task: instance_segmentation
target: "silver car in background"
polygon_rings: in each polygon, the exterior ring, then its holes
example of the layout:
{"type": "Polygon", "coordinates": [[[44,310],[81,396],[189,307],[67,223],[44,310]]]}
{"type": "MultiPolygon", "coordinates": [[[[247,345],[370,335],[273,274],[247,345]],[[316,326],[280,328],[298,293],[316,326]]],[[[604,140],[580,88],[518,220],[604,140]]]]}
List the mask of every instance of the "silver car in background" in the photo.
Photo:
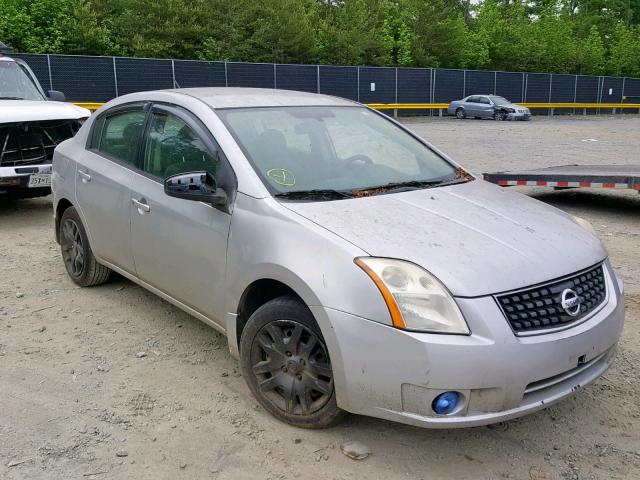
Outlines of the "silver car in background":
{"type": "Polygon", "coordinates": [[[68,274],[81,287],[105,283],[114,270],[224,333],[252,393],[270,414],[294,426],[316,428],[332,425],[347,411],[425,427],[457,427],[487,424],[513,418],[544,408],[596,380],[611,364],[624,322],[623,285],[608,261],[607,253],[586,222],[526,196],[484,182],[390,118],[355,102],[328,96],[279,90],[206,88],[134,93],[112,100],[88,119],[76,136],[57,147],[52,168],[56,235],[68,274]]]}
{"type": "Polygon", "coordinates": [[[510,101],[500,96],[492,95],[471,95],[461,100],[454,101],[449,104],[448,111],[448,115],[455,115],[458,119],[471,118],[490,118],[498,121],[509,120],[529,120],[531,116],[530,110],[526,107],[511,103],[510,101]]]}

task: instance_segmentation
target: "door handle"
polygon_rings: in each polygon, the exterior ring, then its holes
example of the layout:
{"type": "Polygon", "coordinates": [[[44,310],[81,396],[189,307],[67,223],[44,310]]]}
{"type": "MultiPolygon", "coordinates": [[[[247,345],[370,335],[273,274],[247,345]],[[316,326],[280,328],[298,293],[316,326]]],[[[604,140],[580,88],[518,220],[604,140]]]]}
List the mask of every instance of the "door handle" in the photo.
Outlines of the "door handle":
{"type": "Polygon", "coordinates": [[[138,210],[138,212],[142,215],[150,212],[150,206],[146,203],[144,203],[144,199],[138,200],[134,198],[131,199],[131,200],[138,210]]]}
{"type": "Polygon", "coordinates": [[[91,180],[91,175],[88,173],[84,171],[79,170],[78,173],[78,174],[80,177],[82,182],[85,183],[85,184],[90,182],[91,180]]]}

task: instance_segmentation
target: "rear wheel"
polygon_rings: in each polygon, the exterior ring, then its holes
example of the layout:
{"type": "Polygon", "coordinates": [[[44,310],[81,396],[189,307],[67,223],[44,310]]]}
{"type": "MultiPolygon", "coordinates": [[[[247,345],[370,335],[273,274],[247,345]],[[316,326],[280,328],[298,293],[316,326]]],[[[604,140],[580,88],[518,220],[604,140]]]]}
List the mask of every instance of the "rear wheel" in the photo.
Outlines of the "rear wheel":
{"type": "Polygon", "coordinates": [[[106,282],[109,278],[111,270],[97,262],[91,250],[86,232],[77,211],[74,207],[70,207],[64,211],[60,223],[59,237],[62,255],[67,272],[73,281],[80,286],[85,287],[98,285],[106,282]]]}
{"type": "Polygon", "coordinates": [[[460,107],[460,108],[457,109],[455,113],[457,118],[459,119],[463,119],[467,117],[466,116],[464,109],[460,107]]]}
{"type": "Polygon", "coordinates": [[[247,323],[242,333],[240,345],[241,366],[244,377],[254,396],[265,409],[280,420],[294,426],[306,428],[325,428],[337,422],[343,414],[336,402],[332,368],[326,344],[311,312],[298,298],[291,294],[270,301],[256,310],[247,323]]]}

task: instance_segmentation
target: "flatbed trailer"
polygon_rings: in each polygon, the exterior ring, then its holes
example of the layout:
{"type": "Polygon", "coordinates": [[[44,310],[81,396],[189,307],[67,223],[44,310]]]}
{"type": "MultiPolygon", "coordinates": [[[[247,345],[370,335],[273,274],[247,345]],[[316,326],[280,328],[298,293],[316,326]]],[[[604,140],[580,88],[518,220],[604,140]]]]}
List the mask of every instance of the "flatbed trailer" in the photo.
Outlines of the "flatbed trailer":
{"type": "Polygon", "coordinates": [[[618,189],[632,189],[640,192],[640,165],[568,165],[520,171],[509,171],[484,174],[484,180],[503,186],[553,187],[557,189],[566,188],[595,188],[618,189]]]}

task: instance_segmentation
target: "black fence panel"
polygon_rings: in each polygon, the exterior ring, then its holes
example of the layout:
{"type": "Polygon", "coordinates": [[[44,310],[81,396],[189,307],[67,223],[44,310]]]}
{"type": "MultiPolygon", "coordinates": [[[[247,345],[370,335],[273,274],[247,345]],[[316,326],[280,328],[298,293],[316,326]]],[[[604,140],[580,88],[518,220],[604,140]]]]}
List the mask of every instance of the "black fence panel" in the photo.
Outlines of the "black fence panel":
{"type": "Polygon", "coordinates": [[[174,60],[174,68],[176,88],[203,87],[226,87],[225,68],[224,62],[213,62],[185,60],[174,60]]]}
{"type": "MultiPolygon", "coordinates": [[[[551,74],[546,74],[530,73],[526,75],[525,93],[526,97],[525,102],[538,103],[545,103],[549,102],[551,79],[551,74]]],[[[540,108],[535,109],[535,113],[542,114],[548,113],[548,109],[540,108]]]]}
{"type": "Polygon", "coordinates": [[[124,58],[116,58],[117,89],[118,95],[122,95],[135,92],[162,89],[174,88],[172,67],[171,60],[144,59],[124,58]]]}
{"type": "Polygon", "coordinates": [[[600,78],[595,76],[586,76],[581,75],[577,77],[576,103],[596,103],[599,98],[599,94],[600,78]]]}
{"type": "Polygon", "coordinates": [[[47,55],[29,54],[11,54],[11,57],[23,59],[29,66],[35,75],[45,92],[52,89],[50,81],[47,55]]]}
{"type": "Polygon", "coordinates": [[[503,72],[496,72],[496,94],[504,97],[513,102],[523,102],[524,87],[525,75],[521,73],[503,72]]]}
{"type": "Polygon", "coordinates": [[[436,69],[434,72],[435,81],[434,82],[434,92],[433,99],[434,103],[448,103],[454,100],[463,98],[464,94],[464,71],[460,70],[440,69],[436,69]]]}
{"type": "Polygon", "coordinates": [[[372,67],[360,67],[359,82],[360,102],[365,103],[396,103],[396,68],[372,67]]]}
{"type": "Polygon", "coordinates": [[[314,93],[318,93],[318,70],[317,66],[305,65],[279,64],[276,67],[276,87],[281,89],[310,92],[314,93]]]}
{"type": "MultiPolygon", "coordinates": [[[[431,89],[431,69],[417,68],[398,68],[397,73],[397,99],[398,103],[430,103],[431,89]]],[[[399,113],[406,115],[428,115],[432,112],[429,110],[415,110],[399,110],[399,113]]]]}
{"type": "Polygon", "coordinates": [[[353,100],[358,100],[358,71],[357,67],[330,66],[320,66],[320,84],[319,91],[323,94],[333,95],[353,100]]]}
{"type": "Polygon", "coordinates": [[[572,75],[563,75],[553,74],[551,82],[551,94],[550,99],[551,103],[570,103],[574,102],[574,98],[576,83],[576,76],[572,75]]]}
{"type": "Polygon", "coordinates": [[[613,77],[603,77],[603,86],[600,101],[603,103],[622,103],[622,91],[624,82],[623,78],[613,77]]]}
{"type": "Polygon", "coordinates": [[[625,81],[624,96],[626,97],[623,101],[626,103],[640,103],[640,78],[626,78],[625,81]]]}
{"type": "Polygon", "coordinates": [[[265,88],[275,88],[275,80],[274,76],[275,70],[273,64],[232,63],[227,63],[227,78],[229,87],[242,87],[265,88]]]}
{"type": "MultiPolygon", "coordinates": [[[[551,94],[550,99],[551,103],[573,103],[574,99],[576,83],[576,75],[571,75],[553,74],[551,80],[551,94]]],[[[556,113],[572,113],[574,109],[563,109],[557,108],[553,110],[556,113]]]]}
{"type": "MultiPolygon", "coordinates": [[[[600,99],[600,103],[621,103],[622,97],[623,79],[616,77],[603,77],[600,99]]],[[[602,109],[599,113],[612,113],[614,109],[602,109]]]]}
{"type": "MultiPolygon", "coordinates": [[[[640,78],[625,78],[624,92],[623,103],[640,103],[640,78]]],[[[624,109],[623,112],[626,113],[640,113],[640,108],[638,109],[624,109]]]]}
{"type": "Polygon", "coordinates": [[[116,96],[116,91],[113,59],[108,57],[76,56],[50,55],[53,88],[64,93],[68,101],[82,101],[90,98],[95,102],[106,102],[116,96]]]}
{"type": "Polygon", "coordinates": [[[479,94],[494,94],[496,87],[496,73],[491,71],[478,71],[472,70],[470,71],[466,71],[465,78],[465,89],[464,96],[479,94]]]}

